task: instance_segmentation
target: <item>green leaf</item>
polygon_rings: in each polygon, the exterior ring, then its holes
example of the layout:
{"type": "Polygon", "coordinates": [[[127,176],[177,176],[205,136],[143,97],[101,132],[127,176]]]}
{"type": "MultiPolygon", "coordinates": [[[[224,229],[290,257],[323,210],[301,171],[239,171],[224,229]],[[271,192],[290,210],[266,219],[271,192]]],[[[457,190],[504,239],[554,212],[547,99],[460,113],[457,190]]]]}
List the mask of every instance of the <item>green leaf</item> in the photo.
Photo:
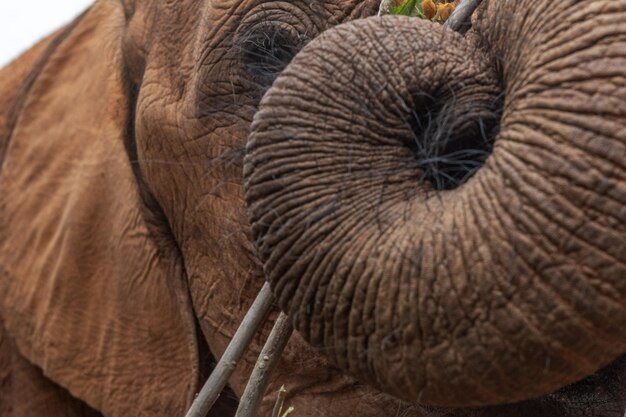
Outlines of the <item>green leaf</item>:
{"type": "Polygon", "coordinates": [[[414,15],[414,11],[416,7],[418,0],[400,0],[399,5],[393,5],[398,1],[392,1],[390,8],[391,14],[396,15],[410,16],[414,15]]]}

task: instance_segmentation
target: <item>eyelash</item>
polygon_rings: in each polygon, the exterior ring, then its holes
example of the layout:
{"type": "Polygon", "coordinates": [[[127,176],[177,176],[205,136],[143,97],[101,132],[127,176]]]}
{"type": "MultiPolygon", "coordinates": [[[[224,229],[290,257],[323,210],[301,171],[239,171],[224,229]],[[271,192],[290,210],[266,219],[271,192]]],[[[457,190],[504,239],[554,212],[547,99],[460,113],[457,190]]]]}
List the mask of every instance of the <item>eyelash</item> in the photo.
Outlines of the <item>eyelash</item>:
{"type": "Polygon", "coordinates": [[[242,48],[242,56],[246,70],[251,77],[257,82],[261,84],[271,84],[275,78],[279,75],[306,42],[308,40],[306,35],[295,35],[286,30],[274,28],[270,33],[267,27],[263,31],[259,30],[253,33],[241,42],[242,48]]]}

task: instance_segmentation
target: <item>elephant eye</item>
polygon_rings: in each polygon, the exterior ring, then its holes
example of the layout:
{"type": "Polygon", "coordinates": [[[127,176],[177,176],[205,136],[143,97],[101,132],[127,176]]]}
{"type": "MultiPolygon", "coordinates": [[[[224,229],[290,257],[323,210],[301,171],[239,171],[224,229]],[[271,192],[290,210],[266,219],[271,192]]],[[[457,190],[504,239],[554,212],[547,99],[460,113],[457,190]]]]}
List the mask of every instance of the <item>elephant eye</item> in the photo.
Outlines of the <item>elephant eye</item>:
{"type": "Polygon", "coordinates": [[[244,39],[242,43],[243,55],[244,64],[247,72],[255,81],[263,86],[269,86],[275,79],[286,67],[301,48],[305,42],[305,37],[293,34],[281,29],[259,31],[244,39]]]}

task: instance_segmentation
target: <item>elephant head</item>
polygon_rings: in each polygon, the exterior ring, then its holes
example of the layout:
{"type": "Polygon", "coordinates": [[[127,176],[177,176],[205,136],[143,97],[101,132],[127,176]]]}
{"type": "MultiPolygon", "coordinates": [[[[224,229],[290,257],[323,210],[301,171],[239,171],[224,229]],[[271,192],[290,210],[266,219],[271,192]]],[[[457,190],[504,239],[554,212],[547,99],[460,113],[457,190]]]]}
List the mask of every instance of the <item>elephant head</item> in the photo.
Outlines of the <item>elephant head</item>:
{"type": "Polygon", "coordinates": [[[626,351],[626,136],[626,34],[624,1],[498,1],[486,1],[466,38],[431,23],[408,18],[389,17],[361,20],[329,30],[307,46],[273,84],[254,119],[245,164],[246,192],[254,238],[276,297],[301,334],[328,355],[332,363],[381,389],[403,399],[448,406],[483,405],[523,400],[542,395],[581,379],[614,360],[626,351]]]}
{"type": "MultiPolygon", "coordinates": [[[[591,408],[608,398],[610,411],[623,406],[624,393],[618,381],[626,372],[624,361],[570,388],[519,405],[460,410],[452,407],[509,403],[547,394],[596,372],[625,351],[625,245],[624,78],[626,1],[485,1],[466,37],[414,19],[370,17],[378,10],[379,0],[262,1],[258,0],[99,0],[72,23],[46,39],[0,72],[0,322],[23,360],[40,367],[46,377],[106,416],[182,416],[210,370],[211,355],[219,358],[264,279],[270,280],[281,308],[288,312],[300,333],[291,339],[272,385],[287,384],[299,416],[337,415],[383,417],[404,410],[409,415],[524,416],[546,403],[576,408],[570,398],[588,394],[591,408]]],[[[240,395],[261,343],[258,339],[229,383],[240,395]]]]}

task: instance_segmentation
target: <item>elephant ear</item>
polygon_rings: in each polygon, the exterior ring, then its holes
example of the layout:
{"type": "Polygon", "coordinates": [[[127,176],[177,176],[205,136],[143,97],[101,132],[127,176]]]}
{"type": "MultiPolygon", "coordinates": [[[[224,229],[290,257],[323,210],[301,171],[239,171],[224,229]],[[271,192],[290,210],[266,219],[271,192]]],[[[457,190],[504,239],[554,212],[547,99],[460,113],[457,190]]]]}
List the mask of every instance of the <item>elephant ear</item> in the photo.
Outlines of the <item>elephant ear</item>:
{"type": "Polygon", "coordinates": [[[2,108],[5,146],[0,175],[0,313],[21,354],[41,368],[45,375],[108,416],[182,415],[192,398],[198,382],[198,355],[195,326],[180,255],[161,232],[153,210],[149,208],[132,160],[132,132],[133,104],[120,53],[125,15],[118,2],[100,1],[55,39],[26,79],[30,80],[13,103],[20,108],[12,122],[5,116],[13,111],[2,108]]]}

